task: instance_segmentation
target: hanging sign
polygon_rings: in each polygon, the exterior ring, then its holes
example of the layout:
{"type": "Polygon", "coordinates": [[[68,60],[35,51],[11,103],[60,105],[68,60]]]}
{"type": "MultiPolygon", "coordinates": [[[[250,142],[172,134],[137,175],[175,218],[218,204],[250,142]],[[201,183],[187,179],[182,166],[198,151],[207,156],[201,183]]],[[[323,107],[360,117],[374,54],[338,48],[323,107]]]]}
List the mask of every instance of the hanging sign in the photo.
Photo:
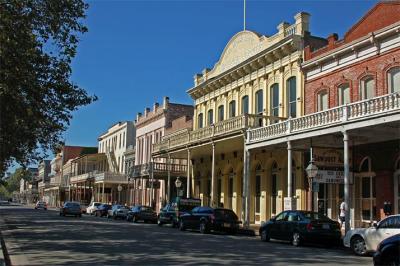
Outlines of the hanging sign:
{"type": "MultiPolygon", "coordinates": [[[[321,170],[320,170],[318,170],[317,176],[313,178],[313,182],[318,183],[323,183],[340,184],[344,184],[344,172],[342,171],[321,170]]],[[[350,183],[354,182],[353,181],[353,174],[354,173],[350,172],[350,183]]]]}
{"type": "MultiPolygon", "coordinates": [[[[313,156],[315,164],[319,167],[339,167],[343,168],[344,163],[343,150],[341,149],[334,149],[318,148],[314,148],[313,151],[313,156]]],[[[349,163],[351,166],[351,153],[349,153],[349,163]]]]}

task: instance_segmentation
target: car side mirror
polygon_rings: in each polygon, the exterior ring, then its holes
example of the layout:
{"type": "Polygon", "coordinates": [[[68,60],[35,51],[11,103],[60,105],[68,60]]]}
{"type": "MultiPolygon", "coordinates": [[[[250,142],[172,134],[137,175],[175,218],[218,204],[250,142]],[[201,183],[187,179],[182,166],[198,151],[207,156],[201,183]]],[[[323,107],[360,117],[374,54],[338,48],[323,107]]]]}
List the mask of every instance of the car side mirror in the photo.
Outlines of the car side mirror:
{"type": "Polygon", "coordinates": [[[378,226],[377,222],[373,222],[373,227],[375,228],[379,227],[378,226]]]}

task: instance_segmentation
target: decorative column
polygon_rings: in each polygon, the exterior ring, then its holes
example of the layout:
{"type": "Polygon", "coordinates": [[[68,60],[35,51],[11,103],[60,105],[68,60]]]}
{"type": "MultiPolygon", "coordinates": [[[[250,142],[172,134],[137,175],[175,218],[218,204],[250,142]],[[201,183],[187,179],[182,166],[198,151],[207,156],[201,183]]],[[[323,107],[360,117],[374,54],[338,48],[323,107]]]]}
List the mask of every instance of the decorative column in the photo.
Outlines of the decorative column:
{"type": "Polygon", "coordinates": [[[245,147],[244,152],[244,156],[243,161],[244,159],[243,176],[243,199],[242,203],[244,215],[244,225],[247,229],[248,228],[250,223],[250,181],[249,183],[250,177],[250,152],[245,147]]]}
{"type": "Polygon", "coordinates": [[[347,233],[350,229],[350,182],[349,161],[349,148],[348,144],[349,138],[348,134],[345,130],[343,133],[344,151],[344,195],[346,207],[345,210],[345,232],[347,233]]]}
{"type": "Polygon", "coordinates": [[[191,173],[190,166],[191,162],[190,153],[190,149],[187,149],[187,192],[186,194],[187,198],[190,198],[190,185],[191,179],[190,175],[191,173]]]}
{"type": "Polygon", "coordinates": [[[170,155],[168,152],[167,163],[167,202],[169,203],[171,200],[171,174],[170,155]]]}
{"type": "Polygon", "coordinates": [[[211,207],[215,208],[216,207],[217,207],[216,201],[217,191],[215,171],[215,144],[213,141],[212,146],[212,165],[211,170],[212,174],[211,181],[211,207]]]}
{"type": "Polygon", "coordinates": [[[287,144],[288,159],[287,164],[288,165],[287,168],[287,192],[288,202],[290,199],[290,209],[292,209],[292,187],[292,148],[291,141],[288,141],[287,144]]]}

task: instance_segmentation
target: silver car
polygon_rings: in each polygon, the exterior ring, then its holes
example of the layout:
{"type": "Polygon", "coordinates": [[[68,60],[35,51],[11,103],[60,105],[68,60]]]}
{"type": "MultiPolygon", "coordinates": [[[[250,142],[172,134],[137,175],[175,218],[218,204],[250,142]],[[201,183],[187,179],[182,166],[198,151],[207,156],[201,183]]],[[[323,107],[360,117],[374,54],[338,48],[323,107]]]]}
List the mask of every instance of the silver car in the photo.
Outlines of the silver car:
{"type": "Polygon", "coordinates": [[[129,209],[127,206],[116,204],[117,205],[113,205],[111,209],[109,211],[108,209],[107,218],[111,218],[112,217],[114,219],[121,218],[125,219],[126,218],[129,211],[129,209]]]}

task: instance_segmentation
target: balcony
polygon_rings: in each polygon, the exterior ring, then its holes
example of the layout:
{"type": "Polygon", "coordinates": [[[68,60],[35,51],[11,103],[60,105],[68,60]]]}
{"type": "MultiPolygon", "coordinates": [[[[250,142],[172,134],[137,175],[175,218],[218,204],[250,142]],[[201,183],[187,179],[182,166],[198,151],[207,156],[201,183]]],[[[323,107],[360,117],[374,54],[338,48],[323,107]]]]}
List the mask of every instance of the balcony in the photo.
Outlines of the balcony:
{"type": "Polygon", "coordinates": [[[50,178],[50,186],[60,186],[61,182],[61,176],[54,176],[50,178]]]}
{"type": "Polygon", "coordinates": [[[84,174],[73,176],[70,177],[70,183],[72,184],[74,183],[85,182],[88,178],[92,177],[91,173],[84,173],[84,174]]]}
{"type": "Polygon", "coordinates": [[[187,171],[187,167],[186,165],[178,164],[171,164],[154,162],[152,163],[148,163],[134,166],[132,175],[133,177],[148,176],[150,175],[152,170],[155,176],[160,175],[166,175],[169,169],[171,175],[178,175],[185,176],[187,171]]]}
{"type": "Polygon", "coordinates": [[[127,178],[125,174],[116,173],[112,172],[104,172],[100,173],[94,173],[95,183],[101,182],[108,183],[117,183],[115,184],[127,183],[127,178]]]}
{"type": "Polygon", "coordinates": [[[209,141],[213,139],[228,137],[243,132],[247,129],[276,123],[284,120],[284,118],[269,116],[247,114],[245,115],[237,116],[214,124],[210,126],[191,131],[186,129],[177,132],[170,135],[165,136],[162,141],[153,145],[153,153],[161,153],[167,150],[182,148],[186,146],[209,141]]]}
{"type": "Polygon", "coordinates": [[[334,126],[341,126],[352,123],[359,122],[373,118],[400,112],[400,93],[393,93],[390,94],[349,104],[333,108],[301,117],[287,120],[271,125],[255,129],[248,130],[247,144],[255,143],[270,140],[281,137],[334,126]]]}

